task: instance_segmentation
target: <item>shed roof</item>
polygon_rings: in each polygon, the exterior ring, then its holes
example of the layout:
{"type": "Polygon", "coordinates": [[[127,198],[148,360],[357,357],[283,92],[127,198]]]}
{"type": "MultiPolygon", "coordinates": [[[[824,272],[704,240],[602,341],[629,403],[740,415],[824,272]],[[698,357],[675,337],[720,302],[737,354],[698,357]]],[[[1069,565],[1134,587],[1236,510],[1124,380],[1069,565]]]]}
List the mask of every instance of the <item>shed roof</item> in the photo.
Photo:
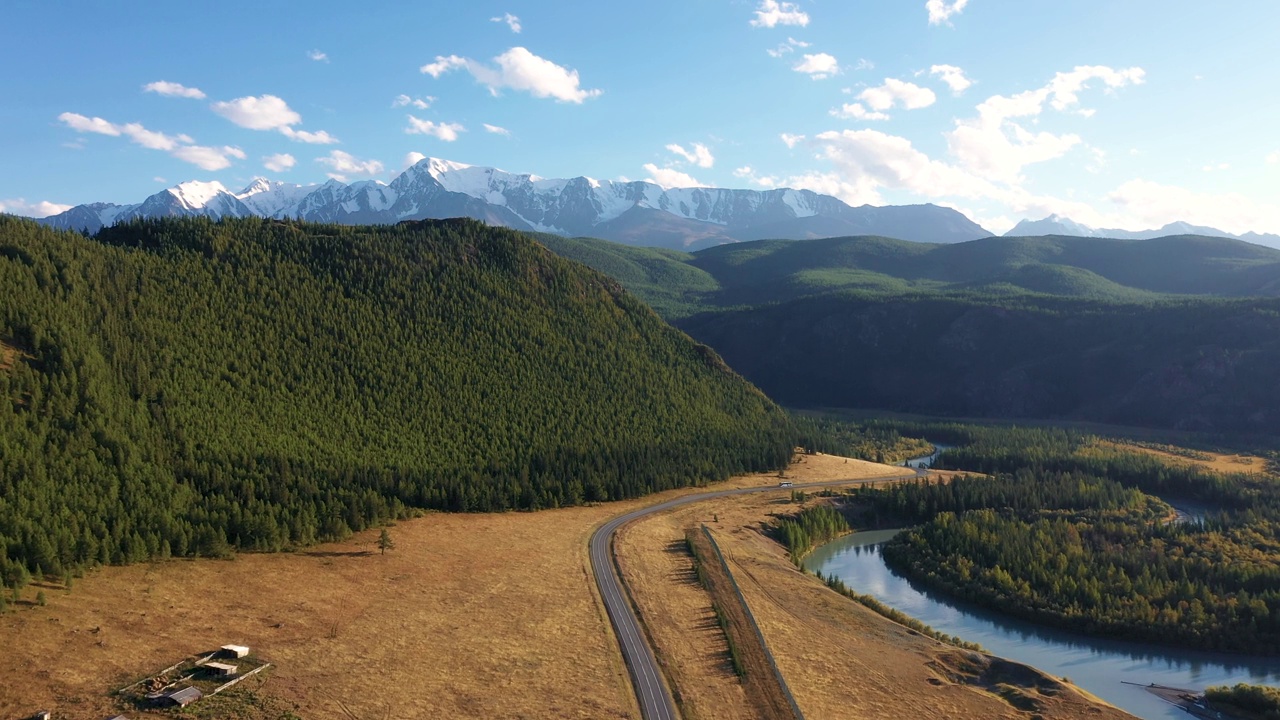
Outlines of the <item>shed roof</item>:
{"type": "Polygon", "coordinates": [[[199,689],[192,687],[188,687],[170,692],[167,696],[169,699],[181,705],[187,705],[200,699],[204,696],[199,689]]]}
{"type": "Polygon", "coordinates": [[[235,654],[238,657],[242,657],[249,654],[250,649],[248,646],[230,644],[221,646],[222,650],[235,654]]]}
{"type": "Polygon", "coordinates": [[[204,665],[204,667],[231,673],[237,672],[239,666],[232,664],[213,662],[209,662],[204,665]]]}

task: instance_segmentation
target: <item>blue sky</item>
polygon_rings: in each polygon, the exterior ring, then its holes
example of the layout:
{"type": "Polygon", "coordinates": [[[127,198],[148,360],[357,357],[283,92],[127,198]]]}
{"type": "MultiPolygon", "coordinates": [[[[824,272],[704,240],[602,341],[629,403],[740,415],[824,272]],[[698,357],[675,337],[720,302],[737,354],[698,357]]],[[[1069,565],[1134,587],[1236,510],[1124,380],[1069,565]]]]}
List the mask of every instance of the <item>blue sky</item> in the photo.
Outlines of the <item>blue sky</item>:
{"type": "Polygon", "coordinates": [[[643,3],[514,0],[469,3],[91,2],[8,0],[0,11],[0,210],[37,215],[86,201],[134,202],[183,180],[218,180],[235,192],[258,176],[305,184],[338,178],[390,180],[413,159],[424,155],[552,177],[652,179],[663,184],[761,188],[790,185],[833,194],[855,205],[931,202],[957,207],[993,231],[1055,212],[1095,226],[1141,229],[1180,219],[1233,231],[1280,231],[1280,58],[1275,50],[1280,4],[1272,0],[1234,0],[1222,3],[1138,0],[799,0],[653,0],[643,3]]]}

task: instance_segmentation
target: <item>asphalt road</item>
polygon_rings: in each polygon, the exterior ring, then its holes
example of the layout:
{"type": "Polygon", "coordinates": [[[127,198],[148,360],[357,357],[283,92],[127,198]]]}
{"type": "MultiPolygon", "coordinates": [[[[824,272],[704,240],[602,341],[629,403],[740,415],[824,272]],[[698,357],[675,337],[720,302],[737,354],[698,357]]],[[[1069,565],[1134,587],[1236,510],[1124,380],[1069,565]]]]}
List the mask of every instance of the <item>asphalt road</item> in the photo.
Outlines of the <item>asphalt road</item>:
{"type": "MultiPolygon", "coordinates": [[[[679,717],[673,699],[662,678],[652,649],[642,631],[637,617],[624,589],[614,561],[613,542],[616,531],[625,524],[648,515],[692,503],[722,497],[788,489],[806,489],[901,480],[903,475],[797,484],[789,488],[774,485],[731,489],[685,496],[636,510],[613,519],[601,526],[590,538],[589,549],[591,563],[598,587],[619,642],[639,703],[643,720],[675,720],[679,717]]],[[[917,477],[923,475],[923,471],[917,470],[917,477]]]]}

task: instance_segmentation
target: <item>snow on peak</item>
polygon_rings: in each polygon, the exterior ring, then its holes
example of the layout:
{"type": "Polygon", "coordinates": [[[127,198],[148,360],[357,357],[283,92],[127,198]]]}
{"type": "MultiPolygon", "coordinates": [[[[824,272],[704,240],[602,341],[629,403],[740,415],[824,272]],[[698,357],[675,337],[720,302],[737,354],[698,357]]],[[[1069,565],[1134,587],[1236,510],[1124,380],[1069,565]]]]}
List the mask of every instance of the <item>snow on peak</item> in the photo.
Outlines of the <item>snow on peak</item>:
{"type": "Polygon", "coordinates": [[[298,203],[308,194],[318,187],[314,185],[305,186],[279,181],[273,181],[260,177],[255,180],[235,197],[257,214],[270,217],[294,216],[298,203]]]}
{"type": "Polygon", "coordinates": [[[253,181],[240,192],[236,196],[241,199],[264,192],[268,192],[274,188],[285,184],[281,182],[274,182],[262,177],[255,177],[253,181]]]}
{"type": "Polygon", "coordinates": [[[214,181],[207,182],[195,181],[188,181],[169,188],[168,192],[174,196],[184,208],[191,210],[202,209],[220,194],[231,195],[228,191],[220,182],[214,181]]]}
{"type": "Polygon", "coordinates": [[[428,157],[418,162],[417,166],[426,168],[427,172],[439,181],[441,177],[454,172],[465,170],[472,168],[473,166],[457,162],[432,157],[428,157]]]}

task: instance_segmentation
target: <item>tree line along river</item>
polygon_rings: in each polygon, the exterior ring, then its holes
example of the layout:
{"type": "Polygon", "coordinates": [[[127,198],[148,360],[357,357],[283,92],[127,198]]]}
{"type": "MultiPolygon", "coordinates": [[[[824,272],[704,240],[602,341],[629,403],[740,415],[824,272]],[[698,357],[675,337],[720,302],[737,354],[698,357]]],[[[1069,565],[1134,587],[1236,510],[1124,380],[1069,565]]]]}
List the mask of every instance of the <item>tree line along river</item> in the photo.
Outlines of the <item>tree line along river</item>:
{"type": "Polygon", "coordinates": [[[1280,682],[1280,658],[1229,655],[1089,637],[1003,616],[999,613],[952,600],[919,587],[886,567],[878,547],[899,530],[857,532],[818,548],[805,559],[805,568],[841,579],[851,590],[869,595],[943,632],[984,646],[990,653],[1035,667],[1054,676],[1069,678],[1072,683],[1122,709],[1146,720],[1185,719],[1188,714],[1145,691],[1141,686],[1150,683],[1199,690],[1212,685],[1280,682]]]}

